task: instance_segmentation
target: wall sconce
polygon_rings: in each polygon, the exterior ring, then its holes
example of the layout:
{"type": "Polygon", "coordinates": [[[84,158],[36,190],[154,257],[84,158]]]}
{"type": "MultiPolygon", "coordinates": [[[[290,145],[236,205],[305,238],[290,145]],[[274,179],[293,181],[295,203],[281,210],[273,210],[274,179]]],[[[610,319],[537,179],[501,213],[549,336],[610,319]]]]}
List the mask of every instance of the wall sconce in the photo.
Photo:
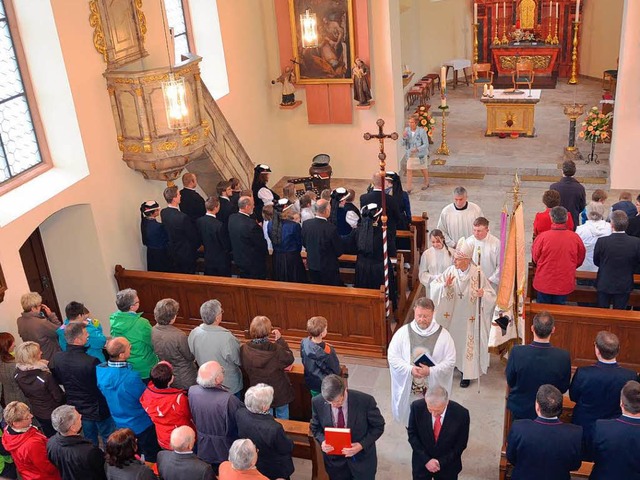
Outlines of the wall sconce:
{"type": "Polygon", "coordinates": [[[187,106],[185,80],[181,77],[176,79],[172,71],[169,75],[169,80],[162,82],[162,87],[167,121],[169,129],[182,129],[189,127],[189,112],[187,106]]]}
{"type": "Polygon", "coordinates": [[[300,15],[301,29],[301,40],[303,48],[314,48],[318,46],[318,38],[316,14],[311,12],[307,7],[305,12],[300,15]]]}

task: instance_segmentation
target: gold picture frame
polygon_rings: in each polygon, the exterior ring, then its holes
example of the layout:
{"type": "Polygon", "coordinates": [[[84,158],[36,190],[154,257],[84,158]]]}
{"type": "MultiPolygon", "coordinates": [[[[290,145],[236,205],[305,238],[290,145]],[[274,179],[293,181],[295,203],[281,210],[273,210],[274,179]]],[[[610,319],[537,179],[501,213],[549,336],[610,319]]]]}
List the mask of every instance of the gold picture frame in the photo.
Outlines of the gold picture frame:
{"type": "Polygon", "coordinates": [[[289,0],[290,22],[295,63],[295,71],[298,84],[314,84],[353,83],[352,74],[352,68],[355,58],[355,36],[353,20],[353,5],[352,0],[289,0]],[[300,17],[307,9],[316,14],[318,33],[318,47],[302,49],[300,17]]]}

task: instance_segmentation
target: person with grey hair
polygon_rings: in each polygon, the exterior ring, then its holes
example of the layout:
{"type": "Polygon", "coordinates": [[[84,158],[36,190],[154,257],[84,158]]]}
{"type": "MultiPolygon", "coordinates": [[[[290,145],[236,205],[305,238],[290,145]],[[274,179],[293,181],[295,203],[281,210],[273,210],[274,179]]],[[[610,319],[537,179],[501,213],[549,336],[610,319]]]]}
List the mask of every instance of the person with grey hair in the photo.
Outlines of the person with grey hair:
{"type": "Polygon", "coordinates": [[[169,252],[174,268],[177,273],[195,274],[196,269],[197,251],[201,243],[199,237],[194,221],[188,214],[180,210],[180,206],[182,198],[177,186],[174,186],[165,188],[164,197],[168,204],[166,208],[162,209],[160,214],[161,219],[169,238],[169,252]]]}
{"type": "Polygon", "coordinates": [[[127,288],[116,293],[116,304],[118,311],[111,314],[110,319],[111,327],[110,334],[112,338],[123,337],[127,339],[131,347],[131,354],[128,361],[143,380],[148,379],[150,370],[159,360],[154,351],[152,340],[152,328],[148,320],[142,317],[142,313],[137,313],[141,303],[135,289],[127,288]]]}
{"type": "Polygon", "coordinates": [[[629,235],[625,231],[628,226],[628,218],[626,212],[616,209],[611,215],[611,225],[614,232],[608,237],[599,238],[595,244],[593,259],[595,265],[599,267],[596,282],[596,286],[598,298],[597,307],[602,308],[609,308],[612,303],[614,309],[626,310],[630,294],[634,287],[633,275],[640,268],[640,239],[629,235]]]}
{"type": "Polygon", "coordinates": [[[428,389],[424,398],[417,399],[411,405],[407,431],[410,444],[412,448],[412,470],[414,479],[457,479],[458,474],[462,471],[462,462],[461,457],[468,444],[470,421],[469,411],[461,405],[448,399],[447,389],[439,385],[435,385],[428,389]],[[443,431],[444,425],[448,427],[443,431]]]}
{"type": "Polygon", "coordinates": [[[238,428],[238,437],[252,439],[258,450],[257,470],[271,480],[282,479],[288,479],[294,471],[294,466],[292,458],[293,441],[287,437],[282,425],[275,420],[271,414],[271,404],[273,400],[274,391],[272,387],[263,383],[259,383],[248,389],[245,394],[245,403],[246,409],[239,409],[236,413],[236,420],[238,428]]]}
{"type": "Polygon", "coordinates": [[[459,186],[453,190],[453,202],[445,206],[441,212],[438,220],[437,229],[441,230],[444,235],[446,244],[456,246],[460,238],[467,238],[473,235],[473,224],[477,217],[485,217],[481,208],[475,203],[468,201],[468,194],[466,188],[459,186]]]}
{"type": "Polygon", "coordinates": [[[565,304],[568,295],[574,291],[576,286],[575,271],[583,263],[586,253],[585,247],[579,236],[574,232],[568,229],[566,225],[567,217],[567,211],[564,207],[556,206],[551,209],[550,214],[552,222],[551,229],[540,233],[533,242],[532,249],[532,258],[536,265],[536,269],[533,282],[533,286],[537,293],[537,303],[565,304]]]}
{"type": "Polygon", "coordinates": [[[620,341],[614,333],[604,330],[597,333],[594,349],[597,362],[593,365],[578,367],[572,379],[569,391],[570,397],[576,404],[573,410],[572,423],[583,426],[583,460],[592,461],[592,444],[593,432],[597,420],[615,418],[621,414],[619,392],[627,382],[637,378],[637,373],[630,369],[624,368],[618,364],[616,358],[620,350],[620,341]]]}
{"type": "Polygon", "coordinates": [[[579,224],[579,215],[586,205],[586,192],[584,187],[574,176],[576,172],[576,164],[571,160],[565,160],[562,165],[563,177],[557,182],[550,185],[549,189],[559,192],[560,196],[560,205],[566,209],[570,214],[572,218],[574,226],[574,230],[579,224]]]}
{"type": "Polygon", "coordinates": [[[243,387],[243,379],[241,370],[240,343],[233,333],[221,326],[224,312],[220,303],[216,298],[203,303],[200,308],[200,313],[203,323],[190,331],[188,338],[188,345],[195,358],[197,364],[201,366],[210,361],[217,361],[225,371],[224,386],[232,393],[239,397],[243,387]]]}
{"type": "MultiPolygon", "coordinates": [[[[587,221],[581,225],[577,227],[576,231],[585,246],[586,252],[584,263],[576,270],[583,271],[597,272],[598,268],[593,262],[593,257],[595,245],[598,239],[604,237],[611,235],[612,229],[611,224],[605,220],[605,207],[602,203],[592,201],[586,206],[587,217],[587,221]]],[[[588,281],[591,286],[596,283],[592,281],[588,281]]],[[[585,284],[583,281],[578,284],[585,284]]]]}
{"type": "Polygon", "coordinates": [[[215,478],[211,465],[199,459],[193,451],[196,439],[196,435],[194,430],[188,426],[180,426],[173,430],[170,437],[170,442],[171,450],[164,450],[159,452],[157,466],[161,478],[168,480],[214,480],[215,478]]]}
{"type": "Polygon", "coordinates": [[[375,443],[384,431],[385,422],[379,410],[374,397],[362,392],[346,388],[345,380],[338,375],[332,374],[324,378],[321,387],[321,394],[312,399],[312,418],[310,424],[311,431],[317,442],[321,445],[325,467],[330,478],[361,480],[375,480],[377,468],[377,456],[375,443]],[[341,452],[328,453],[333,451],[334,447],[326,442],[325,435],[325,428],[349,428],[351,432],[352,447],[343,448],[341,452]]]}
{"type": "Polygon", "coordinates": [[[268,478],[255,469],[258,458],[258,450],[254,444],[250,439],[239,439],[234,442],[229,451],[229,459],[220,465],[220,469],[219,480],[236,480],[247,477],[253,478],[257,480],[268,480],[268,478]]]}
{"type": "Polygon", "coordinates": [[[392,338],[388,348],[389,371],[391,376],[391,391],[392,395],[391,408],[394,419],[406,426],[409,419],[410,406],[413,401],[424,396],[424,392],[434,386],[441,385],[448,391],[452,390],[453,375],[456,358],[456,348],[451,334],[434,320],[434,302],[427,297],[418,298],[415,304],[413,321],[404,325],[397,330],[392,338]],[[424,353],[433,362],[432,366],[422,363],[415,364],[415,360],[424,353]]]}
{"type": "Polygon", "coordinates": [[[157,302],[153,312],[156,323],[152,328],[152,342],[154,350],[159,359],[168,362],[172,365],[175,379],[172,385],[175,388],[185,390],[196,383],[197,368],[194,362],[195,358],[189,347],[187,335],[180,329],[174,326],[179,309],[178,302],[170,298],[166,298],[157,302]]]}
{"type": "Polygon", "coordinates": [[[17,321],[18,332],[23,342],[34,341],[40,345],[44,359],[50,361],[54,354],[61,350],[58,340],[57,329],[61,324],[55,312],[45,305],[40,294],[36,292],[29,292],[21,296],[21,306],[23,311],[17,321]]]}
{"type": "Polygon", "coordinates": [[[254,214],[254,198],[243,195],[238,202],[239,211],[230,215],[227,225],[234,263],[239,269],[241,278],[260,279],[267,279],[266,263],[268,254],[268,248],[263,230],[256,220],[254,214]]]}
{"type": "Polygon", "coordinates": [[[307,251],[307,263],[312,283],[324,285],[345,286],[340,277],[338,257],[343,253],[343,243],[338,233],[337,227],[328,220],[331,213],[331,207],[329,201],[320,198],[316,204],[317,209],[315,217],[304,222],[302,226],[302,242],[307,251]]]}
{"type": "Polygon", "coordinates": [[[244,408],[241,401],[223,386],[225,369],[216,361],[209,361],[199,367],[197,379],[197,385],[190,387],[188,394],[190,410],[198,433],[198,450],[197,454],[200,459],[212,465],[215,473],[217,473],[219,465],[227,458],[231,444],[238,438],[236,416],[238,410],[244,408]]]}
{"type": "Polygon", "coordinates": [[[512,480],[563,479],[571,478],[570,472],[577,469],[581,466],[581,447],[582,427],[560,421],[559,417],[562,412],[563,401],[562,393],[552,385],[546,384],[540,386],[536,393],[535,410],[538,416],[534,419],[523,419],[514,421],[508,435],[506,456],[508,460],[514,466],[512,480]]]}
{"type": "Polygon", "coordinates": [[[49,459],[58,469],[63,480],[90,479],[106,479],[104,455],[102,451],[89,440],[85,439],[80,433],[82,429],[82,417],[72,405],[62,405],[54,410],[52,414],[52,425],[58,433],[47,442],[47,454],[49,459]]]}

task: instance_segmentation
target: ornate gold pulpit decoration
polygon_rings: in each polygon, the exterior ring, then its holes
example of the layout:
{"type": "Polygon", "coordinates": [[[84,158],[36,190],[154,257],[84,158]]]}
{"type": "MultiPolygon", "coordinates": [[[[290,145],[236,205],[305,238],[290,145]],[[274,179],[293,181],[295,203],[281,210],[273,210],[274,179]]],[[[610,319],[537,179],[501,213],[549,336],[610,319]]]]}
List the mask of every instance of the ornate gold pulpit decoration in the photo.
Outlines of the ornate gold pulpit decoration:
{"type": "Polygon", "coordinates": [[[118,145],[123,154],[123,160],[131,168],[142,173],[145,178],[165,181],[177,178],[184,167],[203,153],[210,127],[205,113],[199,66],[202,57],[192,55],[189,59],[171,68],[167,66],[149,69],[144,67],[141,62],[136,62],[121,68],[105,72],[117,134],[118,145]],[[174,77],[184,79],[186,103],[189,105],[188,114],[184,127],[179,130],[170,129],[168,124],[162,87],[162,83],[168,81],[172,72],[174,77]]]}

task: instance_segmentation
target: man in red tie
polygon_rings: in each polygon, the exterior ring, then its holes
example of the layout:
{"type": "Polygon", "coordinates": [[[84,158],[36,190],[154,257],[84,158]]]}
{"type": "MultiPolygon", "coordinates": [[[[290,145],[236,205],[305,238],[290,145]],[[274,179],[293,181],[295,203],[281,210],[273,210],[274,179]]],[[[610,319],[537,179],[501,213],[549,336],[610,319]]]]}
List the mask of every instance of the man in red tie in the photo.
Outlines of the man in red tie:
{"type": "Polygon", "coordinates": [[[331,480],[375,480],[377,465],[377,459],[375,442],[383,434],[385,422],[377,406],[375,399],[371,395],[351,389],[347,390],[344,379],[332,373],[324,378],[321,385],[321,394],[312,399],[312,407],[313,413],[310,427],[313,435],[322,448],[325,467],[331,480]],[[351,435],[351,446],[342,448],[341,452],[335,452],[333,446],[327,443],[325,436],[326,427],[333,428],[349,428],[351,435]]]}
{"type": "Polygon", "coordinates": [[[415,401],[411,404],[408,428],[408,438],[413,450],[412,459],[412,474],[414,480],[456,480],[462,468],[461,456],[467,445],[469,434],[470,419],[468,410],[454,401],[449,401],[446,389],[438,385],[427,390],[424,400],[420,399],[415,401]]]}

